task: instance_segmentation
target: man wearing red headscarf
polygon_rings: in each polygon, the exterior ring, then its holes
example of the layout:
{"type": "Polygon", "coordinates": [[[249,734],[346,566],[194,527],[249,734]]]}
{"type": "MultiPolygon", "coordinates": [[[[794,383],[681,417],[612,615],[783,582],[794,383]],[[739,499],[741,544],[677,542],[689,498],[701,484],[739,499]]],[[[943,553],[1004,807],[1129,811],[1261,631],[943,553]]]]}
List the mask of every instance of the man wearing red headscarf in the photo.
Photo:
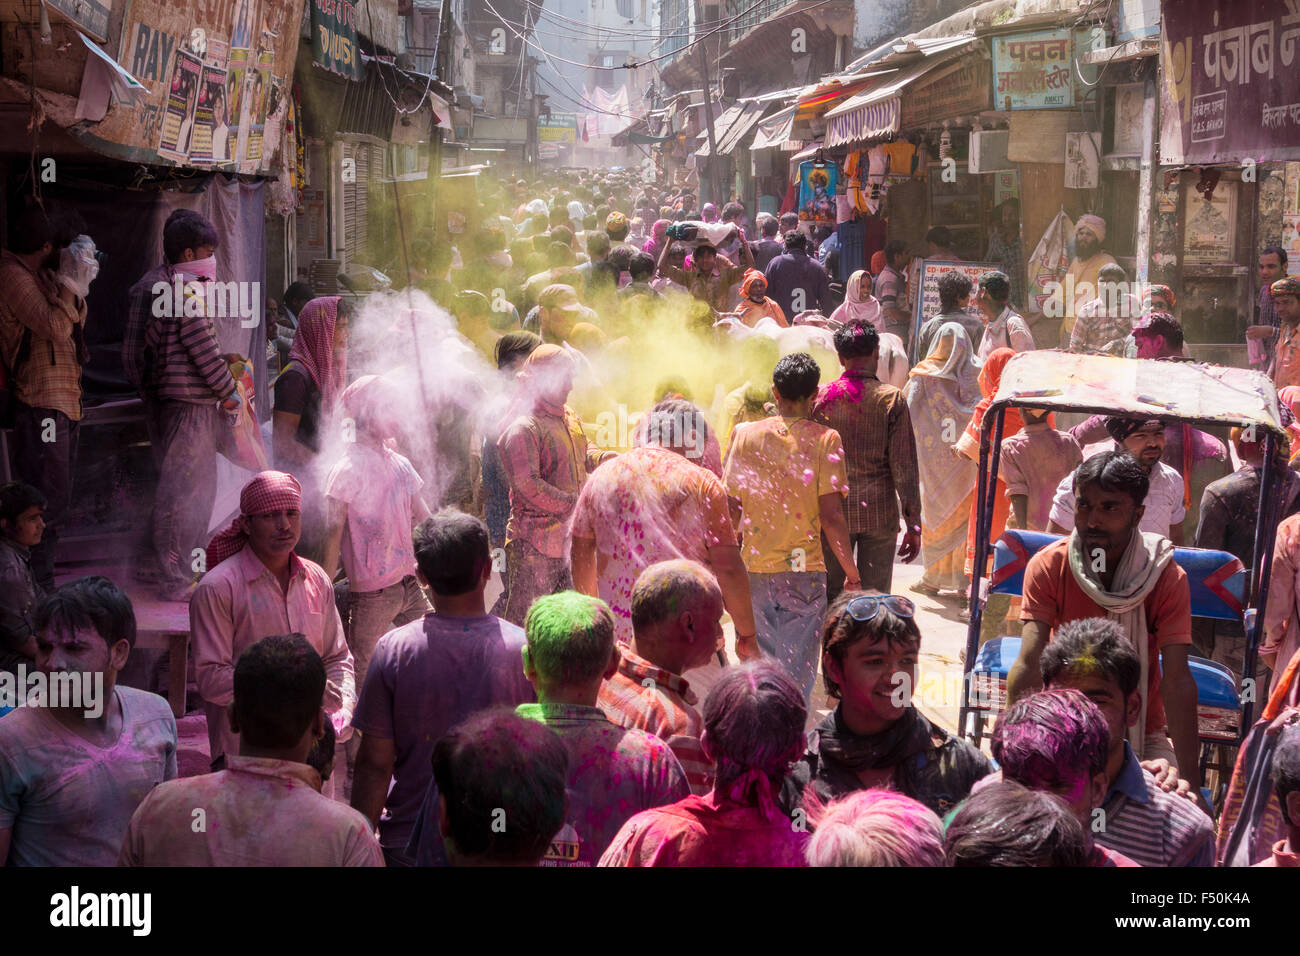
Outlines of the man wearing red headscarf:
{"type": "Polygon", "coordinates": [[[215,536],[207,548],[208,571],[201,579],[190,603],[190,627],[194,646],[196,678],[205,707],[214,771],[224,767],[223,756],[239,754],[239,735],[230,728],[227,711],[233,700],[235,663],[244,649],[266,636],[301,633],[323,659],[328,679],[324,707],[332,718],[340,743],[350,736],[350,722],[356,699],[352,656],[347,646],[330,579],[319,565],[293,554],[301,533],[302,486],[291,474],[266,470],[253,478],[240,493],[240,514],[229,528],[215,536]]]}

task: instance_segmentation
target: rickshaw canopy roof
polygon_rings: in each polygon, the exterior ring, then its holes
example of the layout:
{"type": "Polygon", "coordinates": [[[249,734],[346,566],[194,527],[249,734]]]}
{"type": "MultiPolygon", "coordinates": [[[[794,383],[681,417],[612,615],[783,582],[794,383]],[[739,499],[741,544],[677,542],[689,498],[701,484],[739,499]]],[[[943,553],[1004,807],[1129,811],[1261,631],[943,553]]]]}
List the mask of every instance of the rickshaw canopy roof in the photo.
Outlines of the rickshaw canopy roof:
{"type": "MultiPolygon", "coordinates": [[[[1121,415],[1125,414],[1211,425],[1256,425],[1281,434],[1277,392],[1270,378],[1256,371],[1192,362],[1079,354],[1055,350],[1020,352],[1005,366],[991,410],[1014,407],[1121,415]]],[[[994,416],[988,414],[985,425],[991,425],[994,416]]]]}

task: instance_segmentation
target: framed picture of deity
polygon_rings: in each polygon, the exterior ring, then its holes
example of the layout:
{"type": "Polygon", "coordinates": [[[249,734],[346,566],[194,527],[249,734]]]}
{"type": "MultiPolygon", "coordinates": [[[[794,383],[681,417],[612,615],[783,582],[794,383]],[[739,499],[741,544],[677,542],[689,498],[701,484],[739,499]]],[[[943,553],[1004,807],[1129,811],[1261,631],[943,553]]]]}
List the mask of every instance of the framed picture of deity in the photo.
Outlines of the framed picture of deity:
{"type": "Polygon", "coordinates": [[[1184,213],[1185,219],[1183,249],[1183,261],[1185,265],[1211,265],[1235,262],[1236,220],[1238,183],[1234,181],[1220,181],[1207,198],[1195,188],[1195,184],[1189,176],[1184,184],[1184,213]]]}

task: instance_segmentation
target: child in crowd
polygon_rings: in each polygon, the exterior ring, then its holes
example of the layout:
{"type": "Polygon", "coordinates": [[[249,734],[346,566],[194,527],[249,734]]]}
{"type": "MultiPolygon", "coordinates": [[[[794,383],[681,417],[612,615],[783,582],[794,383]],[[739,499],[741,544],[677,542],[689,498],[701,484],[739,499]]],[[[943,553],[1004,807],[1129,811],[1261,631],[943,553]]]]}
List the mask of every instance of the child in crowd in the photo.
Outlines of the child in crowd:
{"type": "MultiPolygon", "coordinates": [[[[424,483],[410,462],[385,443],[399,431],[387,410],[399,406],[392,398],[391,386],[376,376],[364,376],[352,384],[343,394],[345,455],[330,470],[324,486],[330,513],[323,568],[333,580],[341,557],[349,585],[347,612],[343,614],[346,639],[354,660],[356,687],[363,688],[370,657],[381,636],[390,630],[420,618],[430,609],[416,578],[412,528],[430,514],[419,493],[424,483]]],[[[360,740],[348,741],[349,781],[344,793],[350,793],[350,777],[360,740]]]]}

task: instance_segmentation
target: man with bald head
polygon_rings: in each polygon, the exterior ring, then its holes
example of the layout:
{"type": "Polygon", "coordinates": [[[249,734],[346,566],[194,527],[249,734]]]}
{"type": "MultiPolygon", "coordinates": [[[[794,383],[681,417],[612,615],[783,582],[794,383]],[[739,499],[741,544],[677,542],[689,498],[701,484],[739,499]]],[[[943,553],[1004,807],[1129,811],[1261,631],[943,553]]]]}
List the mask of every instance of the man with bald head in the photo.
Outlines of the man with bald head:
{"type": "Polygon", "coordinates": [[[675,560],[654,564],[643,572],[633,589],[631,612],[634,635],[631,648],[624,647],[617,671],[604,682],[597,703],[611,721],[623,727],[644,730],[667,742],[685,770],[692,794],[707,794],[712,784],[712,765],[700,745],[702,722],[698,709],[699,699],[681,674],[709,662],[721,637],[722,592],[712,574],[697,561],[675,560]]]}

